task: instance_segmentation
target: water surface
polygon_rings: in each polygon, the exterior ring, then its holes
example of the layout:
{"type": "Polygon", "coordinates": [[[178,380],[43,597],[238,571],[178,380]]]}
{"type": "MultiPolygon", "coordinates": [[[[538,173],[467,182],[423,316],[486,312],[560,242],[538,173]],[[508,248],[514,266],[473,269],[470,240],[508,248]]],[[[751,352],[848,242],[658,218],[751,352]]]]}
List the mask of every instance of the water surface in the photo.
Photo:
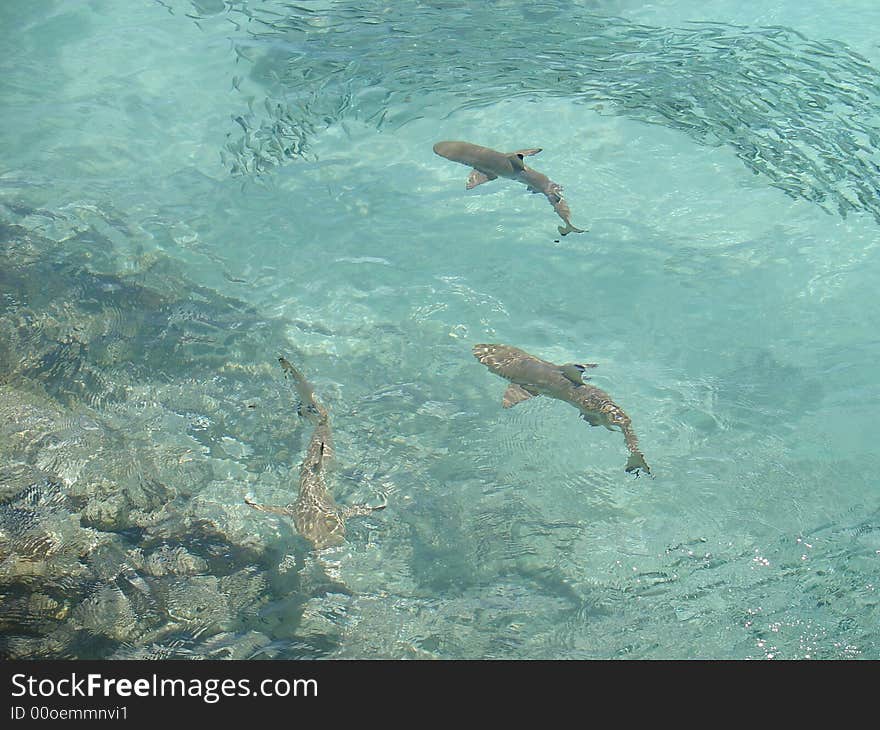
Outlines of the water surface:
{"type": "Polygon", "coordinates": [[[873,432],[878,392],[877,228],[880,217],[880,62],[874,3],[771,3],[759,10],[728,3],[454,2],[169,2],[7,3],[1,9],[0,168],[0,582],[2,653],[8,657],[429,658],[878,658],[877,595],[880,525],[873,432]],[[285,520],[249,510],[243,496],[279,506],[293,501],[309,429],[275,360],[282,353],[306,373],[330,411],[337,456],[329,481],[341,503],[388,501],[386,510],[351,522],[344,546],[315,553],[285,520]],[[505,342],[555,362],[596,362],[592,379],[630,414],[654,479],[628,476],[622,436],[586,426],[567,405],[540,397],[503,411],[504,384],[470,356],[477,342],[505,342]],[[574,223],[590,232],[559,238],[548,202],[507,180],[464,191],[468,170],[431,153],[440,139],[464,139],[504,150],[543,147],[529,163],[564,186],[574,223]]]}

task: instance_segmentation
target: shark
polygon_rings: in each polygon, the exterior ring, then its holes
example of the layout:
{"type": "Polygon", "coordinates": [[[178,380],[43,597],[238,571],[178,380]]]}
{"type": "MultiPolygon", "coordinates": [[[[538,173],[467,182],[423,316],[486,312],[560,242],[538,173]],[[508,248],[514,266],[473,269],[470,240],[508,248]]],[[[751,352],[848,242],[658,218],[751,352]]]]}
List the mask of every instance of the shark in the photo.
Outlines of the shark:
{"type": "Polygon", "coordinates": [[[580,416],[592,426],[603,426],[608,429],[622,431],[630,455],[625,470],[638,476],[642,472],[651,473],[639,446],[638,439],[628,416],[620,406],[616,404],[606,392],[584,381],[584,371],[598,366],[594,363],[579,364],[569,363],[559,365],[538,358],[519,348],[502,344],[478,344],[473,347],[473,355],[492,372],[510,382],[501,401],[504,408],[510,408],[534,396],[544,395],[574,405],[580,412],[580,416]]]}
{"type": "Polygon", "coordinates": [[[314,426],[299,473],[299,491],[296,500],[288,506],[274,506],[255,503],[248,495],[244,500],[247,505],[259,511],[291,517],[297,532],[309,541],[316,550],[339,545],[345,541],[346,520],[352,517],[368,515],[375,511],[384,509],[386,505],[371,506],[367,505],[342,506],[337,503],[328,489],[326,481],[326,467],[333,455],[332,436],[328,411],[317,398],[311,385],[302,374],[283,355],[278,359],[286,375],[292,379],[299,398],[298,412],[313,422],[314,426]]]}
{"type": "Polygon", "coordinates": [[[562,237],[572,232],[583,233],[583,229],[576,228],[570,221],[571,213],[570,208],[562,196],[562,186],[552,181],[545,175],[525,165],[524,158],[541,152],[542,148],[525,149],[510,153],[504,153],[483,146],[461,141],[440,141],[432,147],[437,155],[473,168],[466,182],[466,189],[470,190],[477,186],[500,177],[514,180],[525,184],[531,192],[544,194],[565,225],[556,227],[562,237]]]}

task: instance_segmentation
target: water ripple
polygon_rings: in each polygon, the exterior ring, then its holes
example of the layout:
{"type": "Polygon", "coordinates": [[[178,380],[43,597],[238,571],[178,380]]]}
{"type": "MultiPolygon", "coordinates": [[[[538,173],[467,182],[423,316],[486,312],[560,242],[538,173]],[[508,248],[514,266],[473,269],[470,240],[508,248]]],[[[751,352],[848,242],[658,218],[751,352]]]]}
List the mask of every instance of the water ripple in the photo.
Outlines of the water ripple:
{"type": "Polygon", "coordinates": [[[701,145],[730,147],[746,166],[792,197],[810,200],[831,213],[868,212],[880,222],[880,72],[841,41],[810,39],[785,26],[751,27],[699,21],[675,28],[654,27],[590,13],[570,3],[545,2],[511,6],[507,3],[466,4],[450,9],[427,3],[389,5],[381,2],[351,3],[339,1],[317,4],[230,3],[226,14],[241,30],[232,40],[236,58],[253,60],[253,77],[268,91],[263,103],[231,115],[240,134],[223,152],[233,174],[257,174],[307,155],[311,138],[327,126],[353,117],[378,128],[395,128],[428,115],[443,116],[513,98],[562,97],[579,100],[592,108],[678,129],[701,145]]]}

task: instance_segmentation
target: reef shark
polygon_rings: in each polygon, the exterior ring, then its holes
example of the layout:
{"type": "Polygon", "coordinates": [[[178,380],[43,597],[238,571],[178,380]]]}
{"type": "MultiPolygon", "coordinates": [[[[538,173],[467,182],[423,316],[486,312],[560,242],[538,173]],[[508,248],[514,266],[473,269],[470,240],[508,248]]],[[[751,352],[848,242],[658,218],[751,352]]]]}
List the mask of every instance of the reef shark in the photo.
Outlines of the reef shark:
{"type": "Polygon", "coordinates": [[[295,529],[317,549],[341,544],[345,538],[345,521],[350,517],[370,514],[374,511],[384,509],[385,505],[374,506],[358,505],[343,507],[337,504],[327,488],[325,477],[326,466],[332,455],[332,437],[328,412],[316,397],[312,387],[301,373],[283,357],[279,357],[282,368],[292,378],[300,400],[298,411],[314,422],[315,426],[300,468],[300,484],[298,496],[294,503],[284,507],[257,504],[246,496],[244,502],[256,510],[292,517],[295,529]]]}
{"type": "Polygon", "coordinates": [[[526,185],[531,192],[544,194],[558,215],[564,222],[566,226],[558,226],[559,233],[564,236],[571,232],[581,233],[585,231],[573,226],[570,221],[571,213],[568,205],[562,196],[562,187],[543,174],[524,165],[524,158],[542,152],[541,148],[525,149],[510,153],[504,153],[485,147],[461,141],[445,141],[436,143],[433,147],[435,153],[447,159],[473,167],[465,187],[469,190],[483,183],[502,177],[518,181],[526,185]]]}
{"type": "Polygon", "coordinates": [[[504,394],[502,402],[503,408],[509,408],[534,396],[545,395],[568,403],[579,409],[582,418],[592,426],[604,426],[610,430],[618,429],[623,432],[626,445],[631,453],[626,466],[626,472],[633,472],[638,476],[642,470],[650,475],[650,470],[638,445],[638,440],[627,414],[602,390],[583,381],[583,372],[588,368],[595,368],[595,363],[579,364],[569,363],[558,365],[538,358],[518,348],[501,344],[476,344],[473,349],[474,356],[492,372],[511,382],[504,394]]]}

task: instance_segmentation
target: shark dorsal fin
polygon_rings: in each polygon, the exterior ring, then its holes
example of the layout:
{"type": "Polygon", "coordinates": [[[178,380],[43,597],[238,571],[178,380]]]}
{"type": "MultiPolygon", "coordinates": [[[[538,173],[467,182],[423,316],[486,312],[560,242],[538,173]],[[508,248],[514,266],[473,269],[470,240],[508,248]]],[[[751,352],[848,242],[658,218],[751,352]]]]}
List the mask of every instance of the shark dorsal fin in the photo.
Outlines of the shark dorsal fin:
{"type": "Polygon", "coordinates": [[[469,190],[483,183],[496,179],[497,175],[490,175],[482,172],[476,169],[473,169],[468,177],[465,188],[469,190]]]}
{"type": "Polygon", "coordinates": [[[580,385],[583,384],[583,373],[588,368],[594,368],[598,366],[593,363],[579,364],[571,363],[567,363],[559,366],[560,373],[567,379],[576,385],[580,385]]]}
{"type": "Polygon", "coordinates": [[[505,391],[503,397],[502,404],[504,408],[510,408],[521,402],[530,398],[534,395],[522,387],[516,384],[511,384],[505,391]]]}
{"type": "Polygon", "coordinates": [[[523,161],[523,155],[520,153],[514,153],[507,156],[507,158],[510,162],[515,172],[521,172],[525,169],[525,165],[523,161]]]}

